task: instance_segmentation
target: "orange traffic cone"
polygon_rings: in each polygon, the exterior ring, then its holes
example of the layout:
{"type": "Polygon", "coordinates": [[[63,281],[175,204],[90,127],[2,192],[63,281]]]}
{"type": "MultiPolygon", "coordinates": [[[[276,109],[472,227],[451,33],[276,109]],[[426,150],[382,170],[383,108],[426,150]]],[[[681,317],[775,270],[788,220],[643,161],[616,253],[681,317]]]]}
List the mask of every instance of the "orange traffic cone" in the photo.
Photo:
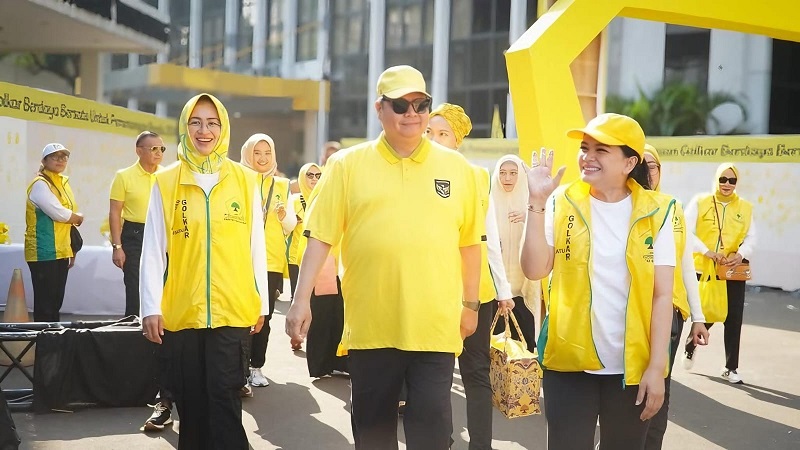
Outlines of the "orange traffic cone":
{"type": "MultiPolygon", "coordinates": [[[[3,323],[23,323],[30,322],[25,297],[24,287],[21,269],[14,269],[9,287],[6,305],[3,317],[3,323]]],[[[5,342],[4,346],[16,357],[28,343],[26,342],[5,342]]],[[[32,365],[34,360],[34,348],[31,348],[22,359],[23,365],[28,366],[32,365]]],[[[5,353],[0,351],[0,365],[7,366],[11,364],[11,362],[5,353]]]]}

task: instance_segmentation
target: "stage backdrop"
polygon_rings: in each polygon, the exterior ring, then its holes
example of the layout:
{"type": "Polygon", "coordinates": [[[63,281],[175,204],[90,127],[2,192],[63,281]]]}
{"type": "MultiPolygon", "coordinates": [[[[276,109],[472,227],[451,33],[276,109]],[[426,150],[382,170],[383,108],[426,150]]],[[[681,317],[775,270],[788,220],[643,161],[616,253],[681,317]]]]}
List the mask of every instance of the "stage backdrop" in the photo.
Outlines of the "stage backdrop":
{"type": "Polygon", "coordinates": [[[11,243],[22,243],[24,238],[26,189],[39,167],[42,148],[50,142],[59,142],[71,150],[71,156],[66,172],[75,195],[79,211],[84,214],[85,220],[80,230],[87,245],[103,245],[105,240],[99,229],[108,216],[110,184],[116,171],[135,163],[135,138],[142,130],[150,130],[161,134],[168,148],[163,164],[168,164],[176,160],[177,127],[175,119],[165,119],[149,114],[79,98],[0,82],[0,190],[3,194],[0,222],[8,224],[11,243]]]}

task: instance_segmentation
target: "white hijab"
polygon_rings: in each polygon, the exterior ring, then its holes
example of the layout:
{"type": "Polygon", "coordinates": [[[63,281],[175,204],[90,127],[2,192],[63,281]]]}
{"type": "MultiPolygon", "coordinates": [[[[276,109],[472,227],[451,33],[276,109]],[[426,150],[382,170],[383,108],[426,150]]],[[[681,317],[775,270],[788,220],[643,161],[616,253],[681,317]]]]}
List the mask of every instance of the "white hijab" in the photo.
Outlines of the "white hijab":
{"type": "Polygon", "coordinates": [[[525,214],[527,206],[528,196],[527,168],[524,162],[516,155],[505,155],[499,159],[491,178],[491,195],[495,211],[503,258],[506,275],[511,286],[512,294],[517,297],[522,295],[523,285],[526,279],[521,269],[519,257],[521,248],[521,242],[525,228],[524,222],[511,223],[508,216],[510,212],[515,211],[525,214]],[[516,164],[518,173],[518,179],[511,192],[506,192],[500,180],[500,167],[507,162],[512,162],[516,164]]]}

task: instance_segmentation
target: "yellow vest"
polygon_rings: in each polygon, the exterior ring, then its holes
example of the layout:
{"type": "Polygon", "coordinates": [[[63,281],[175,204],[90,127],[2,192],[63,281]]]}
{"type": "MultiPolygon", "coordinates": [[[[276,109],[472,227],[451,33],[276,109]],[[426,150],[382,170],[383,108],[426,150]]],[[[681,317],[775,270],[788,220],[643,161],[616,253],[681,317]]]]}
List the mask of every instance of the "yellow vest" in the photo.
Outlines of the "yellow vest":
{"type": "MultiPolygon", "coordinates": [[[[565,372],[600,370],[603,366],[597,354],[592,334],[591,311],[592,298],[591,285],[591,225],[589,184],[577,181],[557,192],[555,198],[554,231],[554,244],[555,250],[548,305],[548,314],[543,324],[538,344],[540,361],[547,369],[565,372]]],[[[631,279],[626,315],[624,351],[624,382],[629,385],[637,385],[650,360],[650,327],[654,286],[653,244],[675,202],[670,198],[645,189],[629,179],[628,186],[632,193],[633,212],[626,250],[626,260],[631,279]]]]}
{"type": "MultiPolygon", "coordinates": [[[[696,235],[706,246],[709,250],[727,255],[737,252],[749,230],[752,217],[752,204],[737,196],[727,205],[717,202],[717,209],[722,226],[722,239],[723,249],[720,243],[720,232],[717,220],[717,213],[714,207],[714,194],[705,194],[697,200],[697,210],[696,235]]],[[[705,263],[705,257],[701,254],[695,252],[694,257],[695,270],[702,271],[705,263]]]]}
{"type": "MultiPolygon", "coordinates": [[[[481,303],[486,303],[495,299],[497,295],[496,289],[491,272],[488,260],[488,248],[485,235],[481,245],[481,269],[479,289],[479,299],[481,303]]],[[[482,214],[479,219],[482,219],[484,223],[488,214],[490,191],[490,176],[487,170],[481,167],[473,166],[476,178],[476,186],[482,209],[482,214]]]]}
{"type": "Polygon", "coordinates": [[[294,194],[291,198],[298,221],[296,226],[288,238],[287,247],[287,254],[288,264],[300,266],[302,260],[303,254],[307,245],[307,239],[303,234],[305,227],[304,221],[305,217],[305,209],[309,205],[305,204],[305,199],[301,200],[302,194],[294,194]]]}
{"type": "Polygon", "coordinates": [[[196,183],[193,175],[184,163],[177,163],[155,175],[160,190],[164,211],[168,260],[162,303],[165,330],[174,331],[191,328],[248,327],[255,324],[260,313],[260,298],[256,286],[251,254],[252,220],[256,173],[226,159],[219,172],[219,181],[212,189],[209,196],[196,183]]]}
{"type": "Polygon", "coordinates": [[[684,320],[688,319],[691,313],[688,301],[688,297],[682,274],[682,258],[684,253],[686,242],[686,228],[684,212],[680,204],[676,199],[673,214],[672,226],[676,249],[676,262],[674,274],[673,297],[673,304],[680,312],[684,320]]]}
{"type": "Polygon", "coordinates": [[[68,177],[49,171],[43,171],[56,185],[51,184],[43,176],[38,176],[29,184],[27,189],[25,241],[24,250],[26,261],[48,261],[73,257],[70,234],[72,224],[55,221],[30,201],[30,195],[33,184],[42,179],[64,207],[74,212],[77,208],[73,193],[68,182],[68,177]]]}
{"type": "Polygon", "coordinates": [[[281,202],[288,206],[290,193],[289,190],[289,181],[287,178],[273,176],[265,178],[259,177],[262,200],[262,207],[269,208],[265,217],[265,236],[267,256],[267,268],[268,272],[272,272],[283,273],[287,265],[286,242],[286,238],[280,221],[275,210],[275,205],[281,202]]]}

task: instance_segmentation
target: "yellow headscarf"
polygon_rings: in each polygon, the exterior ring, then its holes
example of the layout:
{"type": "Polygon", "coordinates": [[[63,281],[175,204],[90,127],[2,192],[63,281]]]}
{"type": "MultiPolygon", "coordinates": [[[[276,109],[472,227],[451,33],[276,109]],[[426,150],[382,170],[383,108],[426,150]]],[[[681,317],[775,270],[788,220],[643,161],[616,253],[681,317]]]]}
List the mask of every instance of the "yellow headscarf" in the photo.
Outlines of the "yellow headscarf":
{"type": "Polygon", "coordinates": [[[719,189],[719,184],[718,180],[722,175],[722,173],[728,169],[731,169],[737,179],[737,188],[739,183],[741,180],[740,175],[738,169],[731,163],[727,162],[723,163],[717,168],[714,183],[714,190],[716,199],[721,202],[730,202],[736,200],[738,197],[735,190],[732,194],[728,196],[724,196],[719,189]]]}
{"type": "Polygon", "coordinates": [[[218,172],[227,157],[230,137],[230,124],[227,111],[223,104],[214,96],[206,93],[202,93],[190,99],[183,108],[179,121],[179,142],[178,155],[181,161],[188,165],[192,171],[205,174],[218,172]],[[208,156],[202,156],[196,150],[188,133],[188,121],[196,105],[203,97],[212,101],[217,110],[221,124],[219,136],[215,147],[208,156]]]}
{"type": "Polygon", "coordinates": [[[315,167],[322,172],[322,168],[318,164],[314,163],[307,163],[302,166],[299,172],[298,177],[298,183],[302,197],[306,202],[310,201],[310,197],[312,192],[312,188],[308,184],[308,180],[305,176],[311,167],[315,167]]]}
{"type": "Polygon", "coordinates": [[[472,128],[472,124],[470,119],[466,114],[463,108],[457,105],[447,103],[443,103],[433,110],[432,110],[429,117],[440,116],[445,119],[455,133],[456,145],[458,147],[460,146],[464,139],[470,132],[472,128]]]}
{"type": "Polygon", "coordinates": [[[273,139],[269,135],[261,133],[256,133],[246,140],[241,149],[241,163],[249,168],[254,169],[254,158],[253,158],[255,147],[258,142],[264,141],[269,145],[272,151],[272,166],[265,173],[261,174],[265,177],[274,175],[277,169],[277,158],[276,151],[273,139]]]}
{"type": "MultiPolygon", "coordinates": [[[[661,165],[660,156],[656,148],[651,145],[646,143],[644,147],[644,154],[650,154],[654,158],[659,167],[659,174],[661,175],[660,169],[661,165]]],[[[659,181],[657,185],[651,187],[652,190],[656,191],[660,191],[660,184],[661,178],[659,175],[659,181]]]]}

